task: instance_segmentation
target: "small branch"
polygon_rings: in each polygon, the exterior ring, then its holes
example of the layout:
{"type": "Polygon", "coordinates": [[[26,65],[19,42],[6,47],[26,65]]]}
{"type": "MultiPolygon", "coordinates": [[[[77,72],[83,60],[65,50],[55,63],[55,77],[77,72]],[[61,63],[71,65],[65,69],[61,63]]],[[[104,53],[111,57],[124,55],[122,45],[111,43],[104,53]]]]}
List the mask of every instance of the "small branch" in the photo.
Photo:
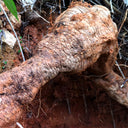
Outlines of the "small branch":
{"type": "Polygon", "coordinates": [[[25,128],[18,122],[16,122],[16,125],[20,128],[25,128]]]}
{"type": "Polygon", "coordinates": [[[69,100],[70,99],[66,98],[67,106],[68,106],[68,110],[69,114],[71,114],[71,110],[69,100]]]}
{"type": "Polygon", "coordinates": [[[111,9],[111,13],[114,14],[114,8],[113,10],[112,0],[110,0],[111,9]]]}
{"type": "Polygon", "coordinates": [[[112,118],[113,124],[113,128],[117,128],[116,127],[114,116],[112,108],[111,99],[110,100],[110,110],[112,118]]]}
{"type": "MultiPolygon", "coordinates": [[[[119,14],[121,14],[121,12],[120,12],[118,8],[117,10],[117,8],[113,6],[114,11],[119,14]]],[[[110,3],[106,0],[103,1],[107,4],[105,5],[109,5],[107,6],[111,7],[110,3]]]]}
{"type": "Polygon", "coordinates": [[[123,73],[123,72],[120,67],[117,61],[116,60],[116,64],[121,74],[123,79],[126,79],[124,74],[123,73]]]}
{"type": "Polygon", "coordinates": [[[44,18],[35,11],[33,12],[47,23],[50,24],[50,22],[44,18]]]}
{"type": "Polygon", "coordinates": [[[118,65],[124,67],[128,68],[128,66],[124,64],[115,64],[118,68],[118,65]]]}
{"type": "Polygon", "coordinates": [[[119,34],[127,18],[128,9],[126,9],[124,17],[120,27],[118,33],[119,34]]]}

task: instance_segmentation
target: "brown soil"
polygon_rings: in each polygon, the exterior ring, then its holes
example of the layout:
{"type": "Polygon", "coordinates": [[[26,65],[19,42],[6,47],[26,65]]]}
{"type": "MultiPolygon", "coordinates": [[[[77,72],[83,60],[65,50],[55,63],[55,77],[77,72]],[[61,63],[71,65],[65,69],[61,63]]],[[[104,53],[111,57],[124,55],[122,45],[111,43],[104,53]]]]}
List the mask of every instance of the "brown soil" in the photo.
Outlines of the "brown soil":
{"type": "Polygon", "coordinates": [[[61,74],[44,86],[40,91],[33,102],[27,106],[21,121],[20,122],[24,127],[25,128],[127,128],[128,126],[128,114],[127,116],[128,109],[118,103],[110,98],[104,91],[104,90],[99,87],[95,87],[95,85],[90,81],[92,80],[88,80],[82,75],[75,75],[61,74]]]}
{"type": "MultiPolygon", "coordinates": [[[[107,94],[102,88],[96,86],[92,83],[90,79],[86,79],[83,74],[60,74],[57,77],[42,87],[40,91],[32,103],[27,105],[24,109],[24,113],[19,122],[25,128],[128,128],[128,109],[110,98],[107,94]]],[[[42,21],[38,20],[35,24],[31,24],[24,28],[23,35],[23,42],[22,44],[25,55],[27,59],[34,55],[37,43],[41,40],[44,35],[47,34],[48,28],[50,26],[42,21]]],[[[2,70],[3,71],[7,70],[15,66],[20,64],[22,60],[21,53],[18,53],[18,46],[15,46],[14,51],[9,52],[7,48],[3,54],[4,58],[2,61],[5,60],[8,62],[2,70]]],[[[124,68],[124,72],[127,77],[128,75],[128,68],[124,68]]],[[[117,67],[114,69],[118,71],[117,67]]]]}
{"type": "Polygon", "coordinates": [[[2,44],[2,48],[0,54],[0,63],[1,61],[0,66],[0,72],[2,72],[10,69],[14,66],[15,66],[16,59],[18,62],[18,59],[17,59],[15,51],[7,45],[6,44],[2,44]]]}

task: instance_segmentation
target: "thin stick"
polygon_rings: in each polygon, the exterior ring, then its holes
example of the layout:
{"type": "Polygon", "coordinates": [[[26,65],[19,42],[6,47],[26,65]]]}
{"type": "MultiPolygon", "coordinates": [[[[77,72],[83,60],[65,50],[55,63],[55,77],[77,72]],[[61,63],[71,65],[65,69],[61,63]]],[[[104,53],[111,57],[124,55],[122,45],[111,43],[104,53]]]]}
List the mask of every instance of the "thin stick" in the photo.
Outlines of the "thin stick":
{"type": "Polygon", "coordinates": [[[38,118],[40,114],[41,106],[42,102],[41,104],[41,89],[40,89],[39,102],[38,112],[36,118],[38,118]]]}
{"type": "Polygon", "coordinates": [[[39,94],[40,92],[39,99],[39,103],[38,112],[36,118],[38,118],[40,114],[40,111],[42,111],[47,118],[47,114],[41,106],[42,105],[41,98],[41,88],[40,90],[39,94]]]}
{"type": "MultiPolygon", "coordinates": [[[[114,11],[116,11],[116,13],[121,14],[121,12],[120,12],[118,8],[117,10],[117,8],[113,6],[114,11]]],[[[105,3],[110,7],[111,7],[110,3],[106,0],[104,0],[105,3]]]]}
{"type": "MultiPolygon", "coordinates": [[[[123,73],[123,72],[120,67],[117,61],[116,60],[116,64],[124,80],[126,79],[126,78],[123,73]]],[[[124,87],[124,82],[120,87],[122,87],[120,88],[124,87]]]]}
{"type": "Polygon", "coordinates": [[[85,94],[83,92],[83,98],[85,110],[85,114],[89,115],[88,114],[87,105],[85,94]]]}
{"type": "Polygon", "coordinates": [[[128,66],[124,64],[117,64],[119,65],[116,64],[114,65],[119,66],[117,65],[128,68],[128,66]]]}
{"type": "Polygon", "coordinates": [[[50,24],[50,22],[44,18],[35,11],[33,12],[47,23],[50,24]]]}
{"type": "Polygon", "coordinates": [[[41,110],[47,118],[48,115],[47,114],[41,106],[41,110]]]}
{"type": "Polygon", "coordinates": [[[120,67],[117,61],[116,60],[116,64],[124,80],[125,79],[126,79],[123,73],[123,72],[120,67]]]}
{"type": "Polygon", "coordinates": [[[91,3],[95,5],[98,4],[96,3],[91,0],[90,1],[91,3]]]}
{"type": "Polygon", "coordinates": [[[112,108],[111,99],[110,100],[110,110],[112,118],[113,124],[113,128],[117,128],[116,127],[114,116],[112,108]]]}
{"type": "Polygon", "coordinates": [[[1,8],[9,23],[14,33],[18,43],[22,56],[24,62],[25,60],[25,58],[23,53],[22,48],[20,44],[20,42],[17,35],[11,22],[9,19],[9,18],[4,10],[2,5],[0,3],[0,8],[1,8]]]}
{"type": "Polygon", "coordinates": [[[65,7],[65,0],[61,0],[63,1],[63,7],[65,7]]]}
{"type": "Polygon", "coordinates": [[[119,34],[127,18],[128,9],[126,9],[124,17],[120,27],[118,33],[119,34]]]}
{"type": "Polygon", "coordinates": [[[88,111],[87,107],[86,96],[85,95],[83,85],[82,88],[83,96],[82,94],[84,103],[85,110],[85,114],[88,115],[88,111]]]}
{"type": "Polygon", "coordinates": [[[119,58],[122,59],[122,56],[119,48],[119,52],[118,55],[119,53],[119,58]]]}
{"type": "Polygon", "coordinates": [[[16,122],[16,124],[19,128],[23,128],[23,126],[18,122],[16,122]]]}
{"type": "Polygon", "coordinates": [[[68,107],[68,111],[70,115],[71,113],[71,112],[69,100],[70,99],[66,98],[67,105],[68,107]]]}
{"type": "Polygon", "coordinates": [[[58,13],[61,13],[61,0],[59,0],[59,6],[60,12],[58,13]]]}
{"type": "Polygon", "coordinates": [[[114,8],[113,10],[112,0],[110,0],[111,10],[112,14],[114,14],[114,8]]]}

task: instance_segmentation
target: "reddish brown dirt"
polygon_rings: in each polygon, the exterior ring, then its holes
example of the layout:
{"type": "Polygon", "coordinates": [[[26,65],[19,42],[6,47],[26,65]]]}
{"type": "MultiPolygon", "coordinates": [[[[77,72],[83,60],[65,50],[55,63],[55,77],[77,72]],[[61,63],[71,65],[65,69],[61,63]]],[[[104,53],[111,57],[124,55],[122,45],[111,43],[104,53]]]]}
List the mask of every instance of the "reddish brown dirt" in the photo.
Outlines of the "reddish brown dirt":
{"type": "Polygon", "coordinates": [[[128,114],[127,116],[128,109],[118,103],[110,98],[103,89],[99,88],[100,87],[95,87],[91,81],[92,80],[86,80],[84,76],[80,75],[70,75],[60,74],[59,76],[44,86],[38,94],[33,102],[25,108],[26,110],[22,119],[20,122],[24,127],[25,128],[127,128],[128,126],[128,114]],[[71,115],[68,107],[67,98],[69,101],[71,111],[71,115]],[[84,105],[85,103],[87,106],[86,108],[84,105]],[[83,95],[84,97],[85,95],[85,101],[84,99],[83,95]]]}

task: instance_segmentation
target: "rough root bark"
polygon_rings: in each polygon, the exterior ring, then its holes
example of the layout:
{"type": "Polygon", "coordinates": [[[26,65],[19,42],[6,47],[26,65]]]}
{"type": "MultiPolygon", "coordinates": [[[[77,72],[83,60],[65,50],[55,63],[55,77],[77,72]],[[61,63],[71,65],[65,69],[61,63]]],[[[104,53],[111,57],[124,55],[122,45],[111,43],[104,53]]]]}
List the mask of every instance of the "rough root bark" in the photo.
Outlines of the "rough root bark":
{"type": "Polygon", "coordinates": [[[16,67],[11,70],[4,73],[0,74],[0,128],[10,128],[14,126],[20,117],[22,113],[22,106],[32,101],[42,85],[43,85],[55,77],[61,72],[80,72],[85,70],[89,67],[93,74],[100,77],[94,77],[94,81],[99,85],[99,84],[107,90],[111,95],[115,99],[122,104],[128,106],[127,92],[126,88],[128,84],[126,84],[124,89],[120,89],[120,85],[123,83],[123,79],[119,76],[113,72],[112,67],[115,62],[118,50],[117,35],[117,28],[115,24],[112,20],[108,9],[102,6],[97,5],[91,6],[87,4],[75,3],[68,9],[59,16],[56,20],[51,33],[45,36],[38,46],[37,53],[35,56],[23,63],[18,67],[16,67]]]}

